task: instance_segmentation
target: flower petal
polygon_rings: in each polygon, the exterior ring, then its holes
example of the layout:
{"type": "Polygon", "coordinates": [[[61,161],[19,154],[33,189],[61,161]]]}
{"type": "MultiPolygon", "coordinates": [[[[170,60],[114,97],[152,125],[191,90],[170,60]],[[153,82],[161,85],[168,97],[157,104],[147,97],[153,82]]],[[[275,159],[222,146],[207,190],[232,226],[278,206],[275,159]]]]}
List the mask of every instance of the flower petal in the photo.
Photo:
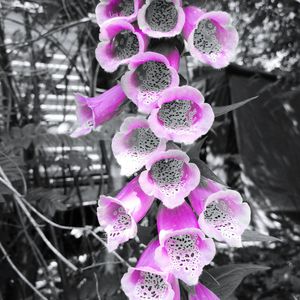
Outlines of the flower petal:
{"type": "Polygon", "coordinates": [[[101,26],[105,21],[113,19],[119,21],[125,20],[129,22],[136,20],[138,10],[141,6],[142,2],[141,0],[102,0],[97,6],[95,11],[96,15],[96,19],[99,26],[101,26]]]}
{"type": "Polygon", "coordinates": [[[158,241],[152,241],[144,251],[135,268],[130,268],[126,274],[123,277],[121,281],[122,288],[126,295],[130,300],[146,299],[151,300],[159,299],[174,300],[174,299],[179,300],[180,298],[179,286],[177,281],[172,275],[162,271],[155,263],[154,256],[155,251],[159,245],[158,241]]]}
{"type": "Polygon", "coordinates": [[[177,35],[181,32],[185,22],[185,15],[183,10],[181,6],[181,1],[175,0],[146,0],[146,2],[139,11],[138,16],[138,22],[139,26],[143,32],[149,36],[156,38],[173,37],[177,35]]]}
{"type": "Polygon", "coordinates": [[[122,202],[115,198],[109,197],[101,195],[99,201],[97,210],[97,214],[100,225],[103,226],[105,231],[107,235],[107,247],[110,252],[115,250],[121,244],[136,236],[137,232],[137,227],[136,223],[130,214],[126,210],[123,205],[122,202]]]}
{"type": "Polygon", "coordinates": [[[186,17],[186,21],[183,32],[188,44],[188,48],[192,56],[199,59],[202,62],[210,65],[215,68],[222,68],[227,66],[235,54],[238,43],[238,34],[236,30],[232,25],[230,16],[226,13],[221,11],[217,11],[205,13],[199,9],[192,7],[185,8],[186,17]],[[194,17],[194,21],[190,20],[194,17]]]}
{"type": "Polygon", "coordinates": [[[107,234],[108,250],[113,251],[121,244],[136,236],[137,232],[137,224],[146,214],[153,202],[154,198],[145,194],[141,189],[138,182],[138,178],[135,178],[123,188],[116,197],[112,197],[101,195],[98,203],[97,214],[100,225],[104,227],[104,229],[107,234]]]}
{"type": "Polygon", "coordinates": [[[208,132],[212,125],[214,120],[214,114],[210,105],[205,103],[202,94],[195,88],[188,86],[183,86],[166,89],[162,94],[158,103],[158,107],[151,112],[149,119],[150,126],[153,132],[159,137],[181,143],[190,144],[208,132]]]}
{"type": "Polygon", "coordinates": [[[114,19],[104,23],[101,28],[100,38],[101,42],[99,43],[97,48],[95,52],[96,58],[103,69],[107,72],[115,72],[120,65],[129,63],[130,61],[135,55],[143,53],[145,50],[148,40],[144,34],[134,28],[129,22],[122,20],[114,20],[114,19]]]}
{"type": "Polygon", "coordinates": [[[165,207],[161,207],[158,213],[157,220],[159,233],[160,247],[156,250],[155,257],[156,261],[160,264],[161,268],[169,271],[177,278],[183,280],[186,284],[191,285],[197,284],[199,276],[202,273],[203,267],[211,262],[215,255],[215,247],[212,239],[206,239],[200,230],[195,216],[188,204],[185,203],[174,209],[169,209],[165,207]]]}
{"type": "Polygon", "coordinates": [[[77,119],[78,127],[72,135],[74,137],[76,137],[90,133],[94,129],[100,125],[111,119],[113,116],[117,114],[120,107],[122,103],[126,101],[126,96],[123,91],[120,84],[118,84],[113,87],[102,94],[91,98],[76,94],[75,97],[77,108],[77,119]]]}
{"type": "Polygon", "coordinates": [[[215,294],[202,284],[200,283],[198,283],[195,287],[195,293],[189,295],[189,300],[220,300],[220,298],[215,295],[215,294]]]}
{"type": "Polygon", "coordinates": [[[146,113],[150,113],[153,108],[157,107],[157,103],[161,95],[162,91],[169,87],[179,86],[179,76],[176,70],[170,64],[167,58],[161,54],[153,52],[146,52],[136,56],[130,61],[129,67],[129,71],[125,73],[121,80],[121,84],[126,95],[130,99],[137,105],[140,112],[146,113]]]}
{"type": "Polygon", "coordinates": [[[245,229],[249,226],[251,213],[249,205],[247,203],[243,203],[243,200],[241,196],[238,192],[230,190],[225,191],[220,191],[213,194],[208,197],[205,202],[205,208],[199,216],[199,225],[202,231],[208,236],[214,238],[219,241],[224,241],[234,247],[242,247],[241,236],[245,229]]]}
{"type": "Polygon", "coordinates": [[[188,196],[192,206],[194,210],[198,215],[203,212],[203,211],[205,207],[205,202],[208,197],[212,194],[217,192],[223,189],[223,186],[218,183],[213,181],[209,179],[203,179],[203,177],[202,177],[200,185],[189,194],[191,195],[188,196]]]}
{"type": "Polygon", "coordinates": [[[146,165],[146,170],[141,173],[139,180],[141,187],[145,193],[154,196],[162,201],[165,206],[169,208],[174,208],[180,205],[184,202],[184,198],[199,184],[200,178],[200,172],[196,165],[189,162],[189,157],[184,152],[177,150],[169,150],[165,152],[160,152],[152,155],[146,165]]]}
{"type": "Polygon", "coordinates": [[[162,139],[157,138],[154,134],[149,127],[148,121],[141,117],[129,117],[124,120],[123,124],[121,125],[120,132],[115,135],[112,141],[112,150],[115,156],[117,161],[121,167],[121,174],[126,176],[130,176],[142,168],[146,163],[150,157],[150,156],[159,151],[165,150],[166,146],[166,141],[162,139]]]}

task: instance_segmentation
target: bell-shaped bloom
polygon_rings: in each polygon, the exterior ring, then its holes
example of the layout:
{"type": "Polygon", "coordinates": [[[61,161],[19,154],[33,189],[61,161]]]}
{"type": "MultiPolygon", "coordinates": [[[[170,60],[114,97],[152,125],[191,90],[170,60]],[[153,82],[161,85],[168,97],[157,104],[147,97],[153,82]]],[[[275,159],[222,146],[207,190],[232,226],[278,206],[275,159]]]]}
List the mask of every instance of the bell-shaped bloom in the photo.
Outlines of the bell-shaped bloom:
{"type": "Polygon", "coordinates": [[[77,114],[77,120],[78,126],[76,130],[70,135],[73,137],[77,137],[85,135],[90,133],[95,128],[109,120],[118,113],[120,106],[124,103],[127,98],[122,89],[120,83],[103,93],[95,97],[89,98],[76,93],[75,97],[77,108],[76,110],[77,114]]]}
{"type": "Polygon", "coordinates": [[[112,150],[115,157],[121,168],[121,175],[130,176],[142,168],[153,154],[162,151],[166,150],[166,141],[155,136],[155,135],[149,127],[148,121],[142,117],[127,117],[122,124],[120,128],[120,132],[116,133],[112,141],[112,150]]]}
{"type": "Polygon", "coordinates": [[[222,190],[209,195],[201,205],[198,204],[199,198],[193,196],[196,194],[191,194],[189,198],[195,211],[199,216],[198,220],[200,228],[207,236],[215,239],[221,242],[225,242],[232,247],[242,247],[241,237],[245,229],[249,226],[251,214],[250,208],[248,204],[244,202],[241,196],[238,192],[231,190],[222,191],[222,190]]]}
{"type": "Polygon", "coordinates": [[[204,103],[204,99],[199,90],[189,86],[180,86],[182,87],[169,88],[163,92],[158,102],[158,108],[152,110],[149,119],[149,125],[153,132],[159,137],[174,141],[175,142],[189,144],[193,143],[197,139],[208,132],[214,121],[214,114],[210,104],[204,103]]]}
{"type": "Polygon", "coordinates": [[[193,190],[189,195],[189,200],[190,200],[194,210],[198,214],[204,210],[205,202],[208,197],[214,193],[218,192],[225,189],[222,185],[212,180],[206,178],[202,176],[201,181],[198,187],[193,190]]]}
{"type": "Polygon", "coordinates": [[[180,300],[180,291],[178,282],[173,275],[162,270],[156,263],[154,257],[155,251],[159,245],[159,241],[154,240],[147,247],[142,254],[135,268],[130,268],[126,274],[122,277],[121,284],[122,288],[127,297],[131,300],[180,300]]]}
{"type": "Polygon", "coordinates": [[[137,224],[146,214],[153,202],[154,198],[144,193],[141,189],[138,182],[138,178],[134,178],[118,193],[116,197],[111,197],[103,195],[100,196],[98,204],[97,213],[98,220],[101,226],[103,226],[107,236],[108,251],[113,251],[121,244],[136,236],[137,232],[137,224]]]}
{"type": "Polygon", "coordinates": [[[217,296],[210,290],[202,284],[200,283],[198,283],[195,287],[195,293],[190,293],[189,298],[189,300],[219,300],[221,299],[217,296]]]}
{"type": "Polygon", "coordinates": [[[144,192],[161,200],[166,207],[170,208],[174,208],[180,205],[184,202],[184,198],[188,196],[190,192],[198,186],[200,179],[200,172],[198,168],[195,164],[189,162],[189,158],[187,154],[179,150],[169,150],[165,152],[160,152],[153,154],[146,164],[146,170],[142,172],[139,178],[140,185],[144,192]]]}
{"type": "Polygon", "coordinates": [[[196,285],[202,272],[204,266],[208,265],[213,259],[216,252],[214,243],[212,239],[206,238],[200,229],[195,215],[191,208],[187,203],[183,203],[182,205],[173,209],[169,209],[164,206],[160,207],[157,217],[157,224],[159,235],[160,247],[156,249],[155,258],[156,260],[163,270],[166,270],[173,274],[176,278],[180,279],[189,285],[196,285]]]}
{"type": "Polygon", "coordinates": [[[219,11],[204,12],[198,8],[191,6],[184,8],[186,16],[185,24],[183,30],[183,34],[188,44],[188,50],[190,51],[191,55],[198,59],[202,62],[210,65],[215,68],[222,68],[227,66],[235,54],[238,43],[238,34],[235,28],[233,27],[230,15],[225,12],[219,11]]]}
{"type": "Polygon", "coordinates": [[[120,65],[129,63],[130,59],[136,55],[144,52],[148,42],[146,36],[141,32],[133,27],[129,22],[122,20],[113,20],[105,22],[101,27],[100,40],[101,41],[95,51],[96,57],[101,67],[107,72],[115,72],[120,65]]]}
{"type": "Polygon", "coordinates": [[[124,20],[129,22],[136,21],[138,11],[142,4],[142,0],[101,0],[101,2],[97,5],[95,13],[96,13],[96,19],[99,26],[101,26],[105,21],[113,19],[120,21],[124,20]]]}
{"type": "Polygon", "coordinates": [[[173,37],[181,33],[185,22],[185,14],[181,6],[181,0],[146,0],[146,2],[138,12],[138,24],[140,28],[143,32],[149,36],[154,38],[173,37]]]}
{"type": "Polygon", "coordinates": [[[153,108],[157,107],[157,103],[163,91],[170,87],[174,87],[179,85],[179,76],[177,70],[173,67],[171,65],[167,57],[161,54],[153,52],[146,52],[136,56],[129,62],[129,70],[124,75],[121,80],[121,84],[124,91],[128,98],[132,100],[137,105],[140,112],[145,113],[150,113],[153,108]]]}

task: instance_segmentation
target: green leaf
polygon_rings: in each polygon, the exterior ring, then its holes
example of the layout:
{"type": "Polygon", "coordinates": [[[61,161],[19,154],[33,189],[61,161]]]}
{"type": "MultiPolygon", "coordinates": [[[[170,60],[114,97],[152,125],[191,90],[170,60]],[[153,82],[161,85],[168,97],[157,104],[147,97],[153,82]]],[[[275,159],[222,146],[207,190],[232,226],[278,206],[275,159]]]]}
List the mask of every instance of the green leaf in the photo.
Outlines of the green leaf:
{"type": "Polygon", "coordinates": [[[242,241],[249,242],[249,241],[268,242],[280,241],[281,240],[275,237],[271,236],[270,236],[263,234],[262,234],[258,232],[249,230],[245,230],[242,236],[242,241]]]}
{"type": "Polygon", "coordinates": [[[66,202],[67,196],[63,195],[56,191],[55,190],[47,189],[40,187],[41,188],[32,189],[27,195],[27,199],[46,215],[50,217],[53,217],[57,210],[58,211],[65,211],[68,207],[64,204],[65,200],[66,202]]]}
{"type": "Polygon", "coordinates": [[[195,159],[199,159],[200,155],[200,152],[206,140],[206,137],[204,137],[204,138],[194,144],[188,149],[187,150],[187,154],[192,160],[192,158],[195,159]]]}
{"type": "Polygon", "coordinates": [[[218,117],[232,111],[237,109],[254,100],[258,98],[260,96],[257,96],[250,98],[240,102],[225,106],[222,106],[212,107],[216,118],[217,117],[218,117]]]}
{"type": "Polygon", "coordinates": [[[201,275],[200,279],[206,287],[213,291],[216,295],[220,297],[220,299],[225,300],[229,299],[239,285],[245,277],[253,273],[260,271],[265,271],[269,269],[269,267],[259,265],[249,264],[234,264],[213,268],[208,271],[210,272],[205,272],[201,275]]]}
{"type": "MultiPolygon", "coordinates": [[[[202,161],[198,159],[191,159],[191,162],[196,164],[197,165],[199,169],[201,174],[201,178],[203,177],[209,179],[210,179],[225,186],[227,186],[213,171],[209,168],[207,164],[202,161]]],[[[202,179],[201,180],[202,182],[202,179]]]]}

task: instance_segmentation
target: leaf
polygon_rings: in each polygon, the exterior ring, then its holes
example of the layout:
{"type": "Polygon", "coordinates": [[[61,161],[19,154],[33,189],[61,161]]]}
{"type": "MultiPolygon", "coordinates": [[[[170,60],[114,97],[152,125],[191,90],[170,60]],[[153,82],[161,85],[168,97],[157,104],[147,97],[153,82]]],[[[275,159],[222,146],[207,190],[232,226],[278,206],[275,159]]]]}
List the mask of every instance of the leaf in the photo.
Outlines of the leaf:
{"type": "Polygon", "coordinates": [[[250,98],[240,102],[231,104],[232,105],[222,106],[212,107],[216,118],[217,117],[218,117],[232,111],[237,109],[254,100],[258,98],[260,96],[256,96],[251,98],[250,98]]]}
{"type": "Polygon", "coordinates": [[[192,145],[187,151],[187,155],[192,159],[192,158],[197,159],[199,159],[200,153],[201,150],[206,140],[206,137],[204,137],[204,138],[192,145]]]}
{"type": "Polygon", "coordinates": [[[210,179],[225,186],[227,186],[213,171],[209,168],[207,164],[206,164],[202,161],[198,159],[191,159],[191,162],[196,164],[197,165],[199,169],[201,174],[201,178],[204,177],[208,179],[210,179]]]}
{"type": "Polygon", "coordinates": [[[248,242],[252,241],[265,242],[270,242],[279,241],[281,240],[275,237],[271,236],[270,236],[254,231],[249,230],[245,230],[242,236],[242,241],[248,242]]]}
{"type": "Polygon", "coordinates": [[[213,291],[213,292],[223,300],[227,300],[232,295],[235,290],[246,276],[259,271],[265,271],[269,269],[269,267],[259,265],[249,264],[231,264],[233,265],[228,265],[214,268],[209,270],[209,272],[206,272],[201,275],[200,279],[206,287],[213,291]]]}
{"type": "Polygon", "coordinates": [[[33,189],[28,193],[27,198],[30,202],[37,206],[42,212],[48,216],[53,217],[57,210],[58,211],[65,211],[67,208],[65,204],[62,202],[66,201],[67,197],[67,196],[61,194],[54,190],[51,190],[43,188],[35,188],[37,189],[33,189]]]}
{"type": "Polygon", "coordinates": [[[186,79],[183,75],[179,74],[180,82],[180,86],[185,85],[187,85],[187,80],[186,79]]]}

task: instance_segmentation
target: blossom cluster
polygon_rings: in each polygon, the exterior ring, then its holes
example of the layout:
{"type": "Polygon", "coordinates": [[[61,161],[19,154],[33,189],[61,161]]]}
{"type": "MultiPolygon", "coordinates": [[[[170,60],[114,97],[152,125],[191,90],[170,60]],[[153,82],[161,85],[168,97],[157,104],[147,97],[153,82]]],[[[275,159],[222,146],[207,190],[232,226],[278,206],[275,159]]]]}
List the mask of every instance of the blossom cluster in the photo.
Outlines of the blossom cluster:
{"type": "Polygon", "coordinates": [[[121,168],[121,174],[132,178],[115,197],[100,195],[97,212],[99,222],[106,232],[108,251],[114,251],[120,245],[137,236],[137,225],[146,215],[154,201],[160,201],[157,217],[157,237],[150,242],[134,268],[130,268],[121,280],[122,288],[129,299],[180,299],[179,279],[189,286],[194,286],[194,291],[189,294],[190,300],[203,299],[217,299],[219,298],[198,281],[205,266],[211,263],[216,253],[215,242],[222,242],[234,247],[240,247],[242,234],[250,223],[250,209],[238,192],[232,190],[201,175],[198,166],[190,161],[189,156],[180,148],[180,144],[192,144],[207,133],[213,125],[214,115],[212,107],[207,103],[199,90],[187,85],[180,85],[179,71],[181,54],[176,47],[160,47],[156,50],[150,47],[152,40],[161,40],[167,45],[171,44],[170,39],[179,35],[183,36],[187,51],[196,59],[215,68],[222,68],[228,65],[234,55],[238,40],[238,35],[228,14],[220,11],[207,12],[199,8],[191,6],[183,7],[181,0],[103,0],[96,8],[97,23],[100,27],[100,40],[95,53],[100,66],[107,72],[114,72],[122,65],[128,66],[119,83],[104,93],[92,98],[76,95],[79,127],[71,134],[75,137],[87,134],[117,114],[123,102],[129,98],[137,107],[139,112],[138,116],[126,118],[112,141],[112,151],[121,168]]]}

